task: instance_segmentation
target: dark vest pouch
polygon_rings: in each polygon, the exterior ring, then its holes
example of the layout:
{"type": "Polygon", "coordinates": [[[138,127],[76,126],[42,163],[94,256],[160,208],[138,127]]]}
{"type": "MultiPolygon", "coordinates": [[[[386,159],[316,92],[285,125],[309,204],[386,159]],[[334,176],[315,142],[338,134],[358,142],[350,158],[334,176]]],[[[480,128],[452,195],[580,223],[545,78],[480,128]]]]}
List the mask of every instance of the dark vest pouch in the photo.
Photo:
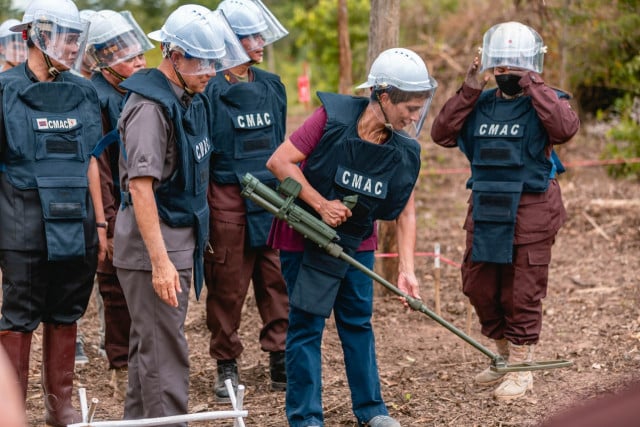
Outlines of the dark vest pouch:
{"type": "MultiPolygon", "coordinates": [[[[349,267],[347,262],[329,254],[315,243],[305,240],[305,248],[303,258],[293,291],[290,296],[290,304],[294,307],[315,315],[319,315],[328,318],[331,314],[340,285],[349,267]]],[[[339,243],[343,248],[346,254],[353,256],[362,239],[342,235],[339,243]]]]}
{"type": "Polygon", "coordinates": [[[209,208],[206,204],[205,208],[195,212],[195,227],[196,245],[193,257],[194,262],[193,271],[193,277],[194,289],[196,294],[196,298],[199,299],[200,293],[203,285],[204,275],[204,263],[203,259],[204,255],[205,247],[208,241],[209,221],[209,208]]]}
{"type": "Polygon", "coordinates": [[[37,183],[42,206],[49,261],[56,261],[85,256],[85,241],[83,221],[87,215],[86,197],[88,184],[86,177],[36,177],[37,183]]]}
{"type": "MultiPolygon", "coordinates": [[[[273,219],[273,215],[261,206],[246,198],[244,199],[246,210],[247,242],[250,247],[254,248],[265,247],[273,219]]],[[[279,181],[268,171],[255,171],[251,173],[260,180],[260,182],[274,190],[276,190],[279,181]]],[[[244,175],[236,173],[239,183],[244,175]]]]}
{"type": "Polygon", "coordinates": [[[482,181],[473,183],[473,217],[474,225],[472,255],[472,262],[512,263],[512,251],[514,236],[517,211],[523,186],[522,182],[504,182],[482,181]]]}

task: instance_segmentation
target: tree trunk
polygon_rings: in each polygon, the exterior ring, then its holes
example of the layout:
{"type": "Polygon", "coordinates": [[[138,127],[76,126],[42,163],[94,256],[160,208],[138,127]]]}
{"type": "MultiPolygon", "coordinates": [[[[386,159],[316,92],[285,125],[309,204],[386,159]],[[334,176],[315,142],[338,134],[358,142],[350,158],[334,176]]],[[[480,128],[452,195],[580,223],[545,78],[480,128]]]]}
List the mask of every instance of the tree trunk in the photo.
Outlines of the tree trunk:
{"type": "MultiPolygon", "coordinates": [[[[400,0],[371,0],[369,39],[367,68],[368,70],[378,54],[386,49],[398,46],[400,21],[400,0]]],[[[397,243],[395,222],[379,221],[378,236],[378,251],[384,253],[397,253],[397,243]]],[[[397,280],[398,258],[381,258],[376,261],[376,272],[389,281],[393,283],[397,280]]],[[[376,295],[385,295],[391,293],[379,285],[376,289],[376,295]]]]}
{"type": "Polygon", "coordinates": [[[344,94],[348,94],[352,93],[353,80],[352,75],[352,60],[349,35],[348,13],[347,0],[338,0],[338,29],[339,51],[339,93],[344,94]]]}
{"type": "Polygon", "coordinates": [[[399,38],[400,16],[400,0],[371,0],[370,18],[369,39],[367,69],[369,69],[370,65],[380,52],[386,49],[397,46],[399,38]]]}

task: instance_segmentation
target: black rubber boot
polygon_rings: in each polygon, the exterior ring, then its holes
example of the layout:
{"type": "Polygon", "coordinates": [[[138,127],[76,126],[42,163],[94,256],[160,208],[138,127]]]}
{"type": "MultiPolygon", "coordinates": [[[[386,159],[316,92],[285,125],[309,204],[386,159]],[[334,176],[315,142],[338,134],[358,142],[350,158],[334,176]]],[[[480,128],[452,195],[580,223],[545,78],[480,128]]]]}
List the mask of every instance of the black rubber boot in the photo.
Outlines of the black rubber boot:
{"type": "Polygon", "coordinates": [[[277,351],[275,352],[270,352],[270,365],[271,387],[271,391],[286,391],[286,386],[287,380],[285,364],[285,351],[277,351]]]}
{"type": "Polygon", "coordinates": [[[234,393],[236,393],[239,381],[239,378],[236,360],[233,359],[229,360],[217,360],[217,377],[214,390],[217,402],[229,402],[230,400],[229,394],[225,384],[225,379],[230,379],[233,387],[234,393]]]}

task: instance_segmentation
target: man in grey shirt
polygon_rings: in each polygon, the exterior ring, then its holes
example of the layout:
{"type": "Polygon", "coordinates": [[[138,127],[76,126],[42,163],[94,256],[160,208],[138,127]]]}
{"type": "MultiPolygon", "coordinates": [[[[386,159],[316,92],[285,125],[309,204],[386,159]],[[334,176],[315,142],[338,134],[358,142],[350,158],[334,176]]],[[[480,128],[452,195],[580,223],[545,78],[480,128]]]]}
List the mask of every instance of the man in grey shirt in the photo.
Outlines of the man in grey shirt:
{"type": "Polygon", "coordinates": [[[198,5],[184,5],[175,10],[167,19],[162,29],[149,34],[149,38],[161,42],[163,59],[158,68],[139,71],[119,85],[130,92],[118,123],[123,150],[120,160],[120,180],[122,191],[122,206],[116,220],[114,240],[114,264],[126,298],[132,321],[129,346],[129,383],[125,403],[124,419],[135,419],[184,414],[188,408],[189,368],[188,351],[184,328],[192,270],[197,297],[202,286],[202,255],[208,227],[208,209],[206,199],[209,158],[213,149],[208,137],[208,127],[201,92],[225,59],[225,65],[235,65],[231,47],[236,41],[223,16],[198,5]]]}

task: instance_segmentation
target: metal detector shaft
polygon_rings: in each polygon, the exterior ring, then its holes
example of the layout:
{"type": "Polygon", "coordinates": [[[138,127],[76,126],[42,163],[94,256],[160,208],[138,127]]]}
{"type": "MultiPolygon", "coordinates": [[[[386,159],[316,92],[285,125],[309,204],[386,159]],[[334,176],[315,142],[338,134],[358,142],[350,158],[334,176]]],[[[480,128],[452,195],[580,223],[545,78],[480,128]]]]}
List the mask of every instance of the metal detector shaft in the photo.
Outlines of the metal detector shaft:
{"type": "Polygon", "coordinates": [[[282,220],[286,221],[290,226],[307,238],[316,243],[334,257],[339,258],[356,268],[397,295],[405,299],[410,308],[425,314],[484,354],[491,359],[491,368],[498,372],[525,371],[557,368],[571,366],[572,361],[558,360],[508,365],[502,356],[491,351],[474,339],[432,311],[419,300],[410,296],[388,281],[344,252],[342,247],[337,243],[339,236],[335,230],[297,205],[292,201],[298,196],[301,187],[299,183],[290,178],[286,178],[278,189],[286,198],[262,183],[250,174],[246,174],[243,178],[242,183],[244,187],[241,194],[282,220]]]}

